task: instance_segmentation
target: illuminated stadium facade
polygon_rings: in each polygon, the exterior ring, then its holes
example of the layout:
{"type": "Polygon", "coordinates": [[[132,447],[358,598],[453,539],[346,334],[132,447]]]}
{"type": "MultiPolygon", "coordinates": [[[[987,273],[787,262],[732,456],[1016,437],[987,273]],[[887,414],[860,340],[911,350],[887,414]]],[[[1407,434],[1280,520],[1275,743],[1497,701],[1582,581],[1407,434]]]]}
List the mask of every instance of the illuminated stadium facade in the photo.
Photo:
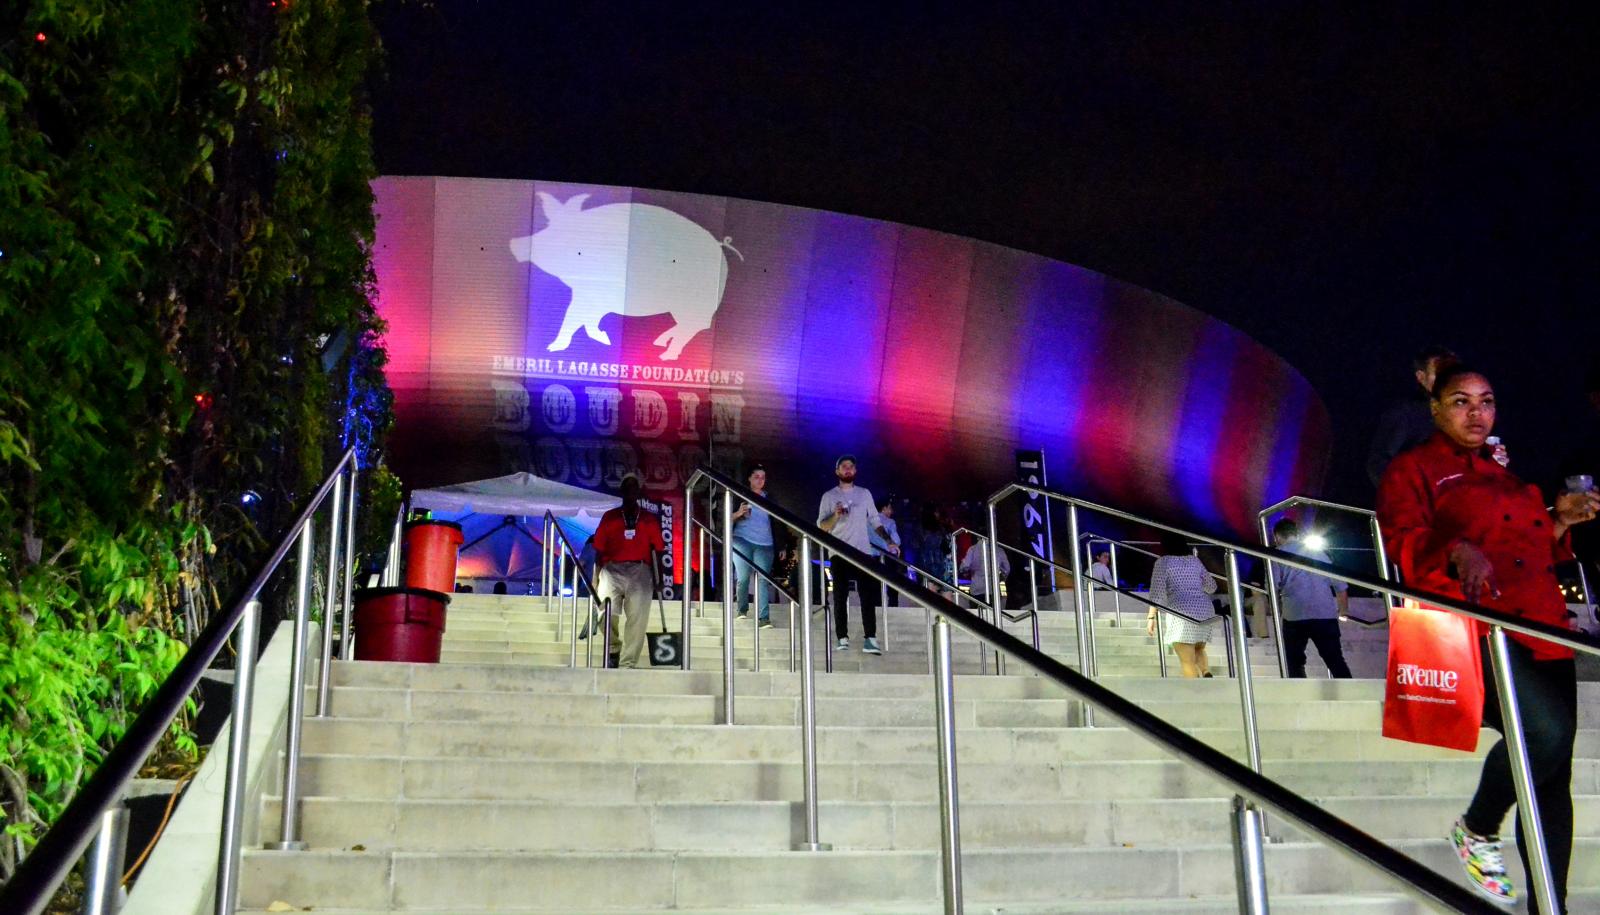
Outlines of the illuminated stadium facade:
{"type": "Polygon", "coordinates": [[[863,482],[880,495],[941,499],[978,497],[1015,476],[1015,449],[1043,450],[1053,487],[1215,530],[1251,531],[1256,509],[1292,493],[1315,493],[1329,456],[1329,422],[1321,401],[1299,372],[1245,334],[1181,303],[1080,267],[985,242],[878,220],[717,196],[538,181],[393,177],[376,181],[378,224],[375,263],[398,420],[389,460],[410,487],[454,482],[522,471],[590,488],[614,489],[625,472],[638,470],[653,498],[679,500],[686,475],[702,460],[736,471],[752,460],[770,467],[775,497],[804,508],[830,483],[833,458],[843,451],[859,455],[863,482]]]}

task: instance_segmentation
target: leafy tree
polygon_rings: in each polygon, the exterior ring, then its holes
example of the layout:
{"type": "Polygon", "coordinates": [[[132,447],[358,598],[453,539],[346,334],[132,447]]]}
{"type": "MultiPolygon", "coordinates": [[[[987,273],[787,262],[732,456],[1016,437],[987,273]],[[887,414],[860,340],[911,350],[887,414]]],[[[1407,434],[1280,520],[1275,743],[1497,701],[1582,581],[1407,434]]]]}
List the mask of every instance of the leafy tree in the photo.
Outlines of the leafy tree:
{"type": "MultiPolygon", "coordinates": [[[[348,442],[360,447],[365,471],[379,468],[393,403],[382,380],[381,324],[373,308],[371,154],[365,84],[378,60],[378,45],[363,0],[32,0],[0,11],[0,408],[0,825],[0,878],[8,877],[19,853],[59,811],[217,607],[259,558],[265,538],[282,529],[348,442]],[[263,496],[254,514],[239,501],[246,489],[263,496]]],[[[363,472],[363,503],[396,487],[383,472],[363,472]]],[[[166,752],[193,758],[196,748],[179,723],[166,752]]]]}

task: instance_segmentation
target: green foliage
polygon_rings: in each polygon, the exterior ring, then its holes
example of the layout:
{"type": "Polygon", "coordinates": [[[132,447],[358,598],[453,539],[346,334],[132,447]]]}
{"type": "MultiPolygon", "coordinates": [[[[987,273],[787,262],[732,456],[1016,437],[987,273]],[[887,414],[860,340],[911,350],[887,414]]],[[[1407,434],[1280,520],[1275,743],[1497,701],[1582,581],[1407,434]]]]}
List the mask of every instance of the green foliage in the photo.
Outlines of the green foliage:
{"type": "MultiPolygon", "coordinates": [[[[372,298],[372,159],[364,87],[379,50],[362,0],[235,3],[230,0],[33,0],[0,18],[0,379],[0,826],[28,842],[60,810],[209,616],[259,560],[261,548],[301,506],[350,436],[378,455],[392,419],[372,298]],[[265,496],[260,518],[247,517],[237,498],[247,488],[265,496]],[[351,341],[335,365],[323,366],[322,347],[339,338],[351,341]]],[[[179,722],[166,751],[193,756],[195,747],[179,722]]],[[[392,487],[381,468],[362,476],[384,499],[392,487]]],[[[12,842],[0,842],[0,879],[14,866],[12,842]]]]}

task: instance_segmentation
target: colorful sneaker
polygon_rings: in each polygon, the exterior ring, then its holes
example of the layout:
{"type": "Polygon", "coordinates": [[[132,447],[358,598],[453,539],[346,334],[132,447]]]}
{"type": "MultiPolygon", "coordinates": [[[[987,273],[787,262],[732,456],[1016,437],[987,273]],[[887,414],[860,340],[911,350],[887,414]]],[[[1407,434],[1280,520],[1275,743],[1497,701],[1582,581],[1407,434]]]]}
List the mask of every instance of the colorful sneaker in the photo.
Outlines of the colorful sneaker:
{"type": "Polygon", "coordinates": [[[1499,904],[1510,905],[1516,902],[1516,893],[1506,873],[1501,840],[1495,836],[1480,836],[1466,829],[1463,819],[1457,819],[1450,833],[1450,839],[1469,879],[1481,895],[1499,904]]]}
{"type": "Polygon", "coordinates": [[[875,638],[865,638],[862,650],[865,654],[881,655],[883,653],[875,638]]]}
{"type": "Polygon", "coordinates": [[[836,646],[836,651],[848,651],[850,647],[848,638],[838,638],[836,646]]]}

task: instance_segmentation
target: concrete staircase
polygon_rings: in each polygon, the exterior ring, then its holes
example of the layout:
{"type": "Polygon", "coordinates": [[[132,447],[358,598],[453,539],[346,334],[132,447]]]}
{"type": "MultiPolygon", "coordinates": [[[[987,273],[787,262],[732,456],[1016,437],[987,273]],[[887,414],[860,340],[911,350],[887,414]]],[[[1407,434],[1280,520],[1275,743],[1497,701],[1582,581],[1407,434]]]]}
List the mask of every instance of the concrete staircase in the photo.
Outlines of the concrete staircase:
{"type": "MultiPolygon", "coordinates": [[[[557,613],[545,611],[543,598],[453,594],[443,656],[446,663],[503,664],[567,667],[570,655],[570,610],[558,626],[557,613]]],[[[834,654],[834,669],[841,672],[912,673],[928,671],[928,633],[923,610],[893,607],[879,618],[880,641],[889,649],[883,657],[862,655],[860,613],[852,596],[850,615],[851,650],[834,654]]],[[[1109,595],[1098,595],[1096,645],[1101,676],[1158,676],[1160,668],[1155,639],[1146,634],[1144,608],[1125,597],[1119,623],[1109,595]]],[[[1345,656],[1358,676],[1381,676],[1388,630],[1344,624],[1345,656]]],[[[691,620],[693,669],[720,669],[722,661],[721,605],[710,603],[691,620]]],[[[1056,610],[1052,600],[1040,614],[1042,650],[1076,667],[1078,655],[1072,614],[1056,610]]],[[[789,670],[789,607],[774,605],[771,610],[774,628],[760,632],[761,670],[789,670]]],[[[957,673],[993,672],[993,652],[985,659],[977,641],[956,633],[953,651],[957,673]]],[[[1268,632],[1249,640],[1253,669],[1257,676],[1278,676],[1277,650],[1268,632]]],[[[736,669],[753,669],[756,632],[753,618],[734,622],[736,669]]],[[[1219,622],[1208,653],[1214,676],[1227,676],[1225,634],[1219,622]]],[[[819,670],[824,657],[823,621],[819,610],[812,631],[819,670]]],[[[1308,654],[1308,677],[1327,677],[1326,668],[1312,649],[1308,654]]],[[[681,629],[681,606],[666,606],[666,627],[673,632],[681,629]]],[[[1006,623],[1007,630],[1025,641],[1031,637],[1028,622],[1006,623]]],[[[660,611],[652,611],[650,632],[662,630],[660,611]]],[[[1168,652],[1169,675],[1179,676],[1177,658],[1168,652]]],[[[579,666],[586,665],[586,644],[579,642],[579,666]]],[[[595,666],[600,666],[598,639],[593,649],[595,666]]]]}
{"type": "MultiPolygon", "coordinates": [[[[764,671],[737,674],[739,725],[718,726],[721,682],[718,620],[695,620],[695,672],[565,669],[565,642],[553,652],[555,622],[539,600],[470,595],[452,605],[445,663],[439,665],[337,664],[332,718],[307,721],[302,774],[304,852],[247,851],[241,903],[252,913],[279,901],[325,913],[620,912],[624,911],[925,913],[939,910],[938,820],[933,703],[920,610],[890,610],[889,655],[840,655],[840,673],[818,676],[821,830],[830,853],[791,852],[803,829],[797,674],[787,672],[788,633],[781,627],[763,633],[764,671]]],[[[1107,719],[1094,729],[1078,728],[1076,704],[1038,677],[967,675],[956,686],[964,874],[969,913],[1236,912],[1225,789],[1107,719]]],[[[1388,741],[1379,736],[1381,682],[1264,679],[1256,684],[1267,773],[1448,874],[1457,869],[1443,835],[1475,785],[1480,762],[1471,755],[1388,741]]],[[[1154,679],[1154,649],[1138,631],[1101,622],[1102,673],[1114,688],[1236,757],[1243,756],[1237,688],[1230,680],[1154,679]]],[[[1276,842],[1266,851],[1275,913],[1390,913],[1420,911],[1381,879],[1274,822],[1276,842]]],[[[1574,856],[1574,912],[1600,908],[1600,716],[1600,691],[1585,684],[1574,787],[1580,836],[1574,856]]],[[[1075,659],[1066,619],[1046,625],[1045,647],[1075,659]]],[[[279,799],[269,796],[262,811],[263,843],[275,839],[279,799]]],[[[964,669],[977,670],[977,648],[969,643],[957,654],[964,669]]],[[[1257,659],[1260,673],[1276,672],[1269,645],[1257,659]]],[[[747,660],[749,631],[734,636],[747,660]]]]}

